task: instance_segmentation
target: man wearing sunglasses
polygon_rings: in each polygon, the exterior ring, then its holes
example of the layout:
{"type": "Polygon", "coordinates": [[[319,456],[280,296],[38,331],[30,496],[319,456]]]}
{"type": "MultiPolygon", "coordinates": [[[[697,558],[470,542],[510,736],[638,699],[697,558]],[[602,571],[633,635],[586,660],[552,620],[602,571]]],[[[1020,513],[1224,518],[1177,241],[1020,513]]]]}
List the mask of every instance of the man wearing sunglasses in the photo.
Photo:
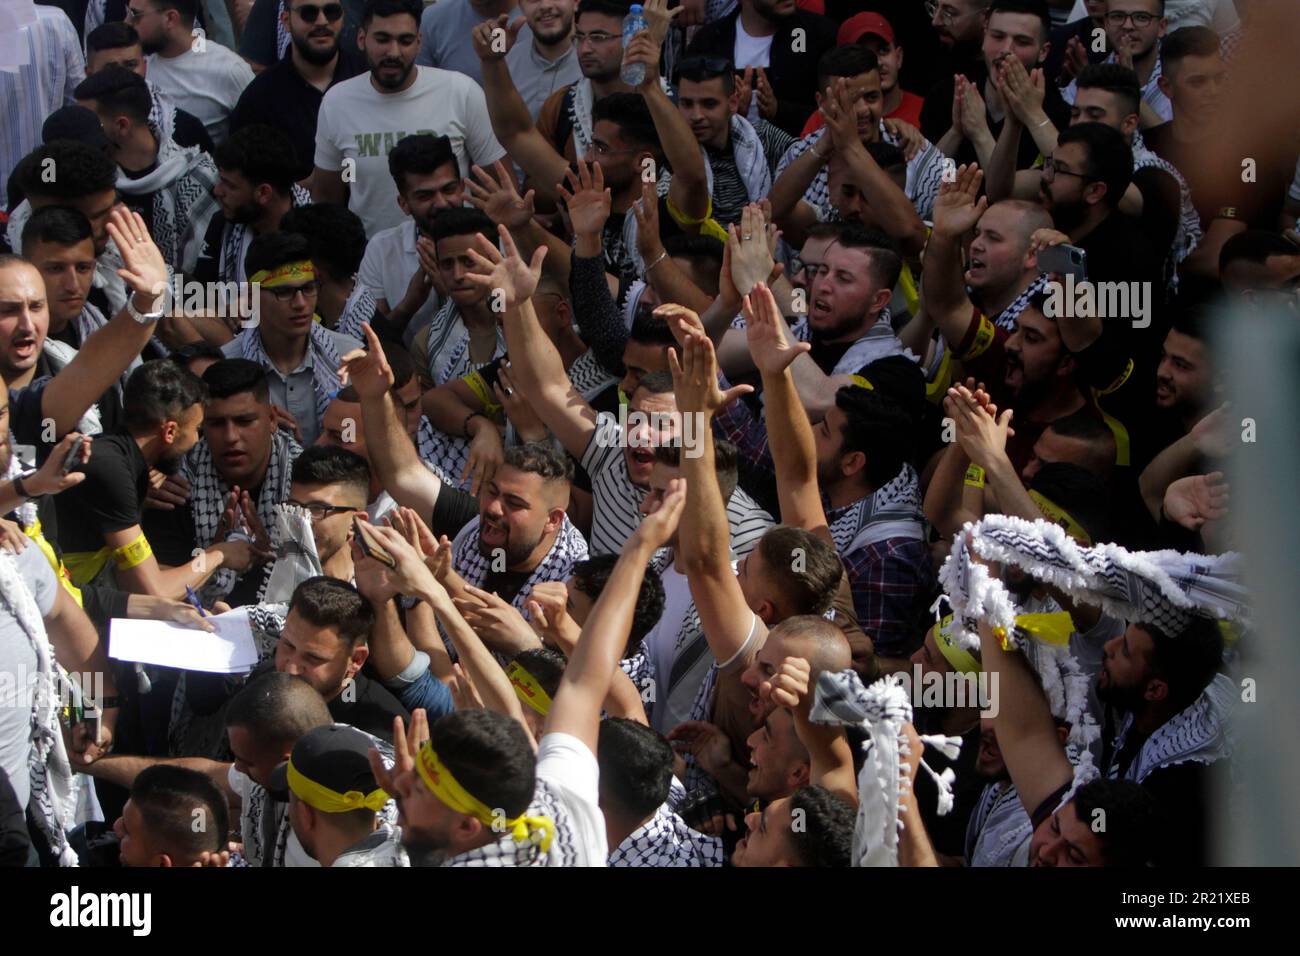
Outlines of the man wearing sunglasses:
{"type": "MultiPolygon", "coordinates": [[[[1113,51],[1106,61],[1128,66],[1136,72],[1142,89],[1141,128],[1147,128],[1169,121],[1173,114],[1172,103],[1160,85],[1161,71],[1160,40],[1166,35],[1165,0],[1110,0],[1105,18],[1107,48],[1113,51]]],[[[1074,102],[1078,84],[1072,82],[1062,93],[1068,103],[1074,102]]]]}
{"type": "Polygon", "coordinates": [[[317,118],[324,93],[332,86],[361,72],[363,64],[354,43],[349,47],[341,42],[345,20],[345,10],[340,0],[286,0],[278,20],[290,39],[289,53],[260,73],[240,96],[230,120],[231,132],[253,125],[269,125],[281,129],[291,140],[298,163],[305,168],[297,178],[302,179],[310,174],[315,145],[317,118]]]}
{"type": "Polygon", "coordinates": [[[193,32],[200,0],[128,0],[126,19],[138,32],[147,60],[150,79],[182,108],[195,115],[202,121],[214,144],[219,145],[228,136],[229,117],[244,89],[253,79],[252,69],[238,54],[214,41],[198,42],[193,32]]]}

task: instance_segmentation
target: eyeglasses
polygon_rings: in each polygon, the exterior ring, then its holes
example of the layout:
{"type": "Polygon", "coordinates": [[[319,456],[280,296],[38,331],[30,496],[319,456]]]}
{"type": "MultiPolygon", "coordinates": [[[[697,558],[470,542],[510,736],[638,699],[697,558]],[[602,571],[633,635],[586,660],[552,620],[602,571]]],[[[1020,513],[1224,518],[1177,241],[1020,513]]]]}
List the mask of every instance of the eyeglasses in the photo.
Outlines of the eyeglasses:
{"type": "Polygon", "coordinates": [[[584,42],[588,42],[594,45],[599,44],[604,44],[614,41],[621,41],[620,35],[600,31],[589,33],[574,32],[574,43],[575,47],[581,46],[584,42]]]}
{"type": "Polygon", "coordinates": [[[128,22],[137,22],[150,13],[158,12],[150,8],[138,9],[127,7],[126,18],[128,22]]]}
{"type": "Polygon", "coordinates": [[[1158,18],[1156,15],[1146,12],[1135,12],[1111,11],[1106,14],[1106,21],[1110,26],[1118,27],[1124,24],[1126,20],[1131,19],[1134,25],[1139,28],[1145,28],[1158,18]]]}
{"type": "Polygon", "coordinates": [[[333,23],[339,21],[343,15],[343,8],[341,4],[330,3],[323,6],[312,4],[306,4],[293,11],[306,23],[315,23],[322,12],[328,22],[333,23]]]}
{"type": "Polygon", "coordinates": [[[935,0],[927,0],[925,7],[926,14],[933,20],[938,13],[941,23],[947,27],[951,27],[955,21],[969,15],[971,11],[964,13],[959,12],[948,6],[942,6],[935,0]]]}
{"type": "Polygon", "coordinates": [[[291,303],[295,296],[300,292],[306,299],[315,298],[319,291],[320,283],[316,281],[310,281],[300,286],[290,287],[279,287],[262,290],[272,294],[279,303],[291,303]]]}
{"type": "Polygon", "coordinates": [[[286,503],[293,506],[306,510],[314,520],[318,521],[337,513],[354,511],[359,510],[350,506],[344,506],[318,502],[305,503],[290,498],[286,503]]]}
{"type": "Polygon", "coordinates": [[[1050,157],[1046,157],[1042,173],[1043,179],[1047,182],[1052,182],[1057,175],[1073,176],[1085,181],[1096,181],[1096,177],[1072,171],[1059,162],[1050,157]]]}

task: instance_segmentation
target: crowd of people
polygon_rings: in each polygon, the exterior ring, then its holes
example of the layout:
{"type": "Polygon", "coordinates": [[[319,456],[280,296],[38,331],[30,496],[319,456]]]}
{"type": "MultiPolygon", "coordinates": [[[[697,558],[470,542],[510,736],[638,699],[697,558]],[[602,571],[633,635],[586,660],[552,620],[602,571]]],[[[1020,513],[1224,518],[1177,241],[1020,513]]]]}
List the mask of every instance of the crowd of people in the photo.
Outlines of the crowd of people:
{"type": "Polygon", "coordinates": [[[1252,637],[1224,466],[1242,435],[1211,337],[1223,317],[1300,308],[1298,130],[1271,130],[1277,150],[1225,167],[1211,156],[1239,102],[1243,53],[1267,24],[1266,0],[646,0],[297,0],[9,0],[23,56],[0,76],[0,177],[6,206],[0,300],[0,859],[17,866],[1176,866],[1208,863],[1232,774],[1239,663],[1252,637]],[[111,657],[113,628],[136,618],[211,631],[219,614],[248,625],[259,662],[244,674],[184,670],[111,657]]]}

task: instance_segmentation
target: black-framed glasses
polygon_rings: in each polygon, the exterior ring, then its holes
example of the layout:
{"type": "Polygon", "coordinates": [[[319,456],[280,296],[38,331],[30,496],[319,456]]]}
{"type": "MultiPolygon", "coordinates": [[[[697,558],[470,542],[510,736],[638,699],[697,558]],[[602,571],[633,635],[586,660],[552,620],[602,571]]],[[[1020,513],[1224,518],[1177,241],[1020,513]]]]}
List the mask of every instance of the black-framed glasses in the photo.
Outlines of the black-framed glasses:
{"type": "Polygon", "coordinates": [[[307,299],[314,298],[319,292],[320,285],[319,281],[310,281],[300,286],[268,288],[263,290],[271,293],[279,303],[290,303],[299,292],[307,299]]]}
{"type": "Polygon", "coordinates": [[[326,21],[332,23],[339,21],[343,16],[343,5],[336,3],[331,3],[321,6],[314,4],[305,4],[295,9],[295,13],[306,23],[315,23],[323,11],[326,21]]]}
{"type": "Polygon", "coordinates": [[[1148,12],[1135,12],[1111,11],[1106,14],[1106,22],[1113,27],[1118,27],[1124,24],[1126,20],[1131,19],[1134,25],[1139,28],[1145,28],[1159,17],[1148,12]]]}
{"type": "Polygon", "coordinates": [[[1052,182],[1057,175],[1063,175],[1076,177],[1084,181],[1096,181],[1096,177],[1072,171],[1051,157],[1046,157],[1042,173],[1044,181],[1052,182]]]}
{"type": "Polygon", "coordinates": [[[334,514],[345,512],[350,512],[359,510],[350,506],[336,505],[320,502],[305,503],[290,498],[286,503],[293,506],[306,510],[314,520],[321,520],[334,514]]]}

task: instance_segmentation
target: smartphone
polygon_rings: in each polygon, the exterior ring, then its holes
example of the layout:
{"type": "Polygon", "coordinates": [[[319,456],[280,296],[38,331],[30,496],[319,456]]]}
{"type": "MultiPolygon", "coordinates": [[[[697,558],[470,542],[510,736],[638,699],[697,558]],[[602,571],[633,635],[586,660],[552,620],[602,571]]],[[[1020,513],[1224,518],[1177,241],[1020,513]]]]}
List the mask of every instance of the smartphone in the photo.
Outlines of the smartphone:
{"type": "Polygon", "coordinates": [[[376,560],[390,568],[395,568],[396,562],[390,553],[379,544],[368,537],[358,518],[353,516],[353,530],[355,538],[364,556],[372,558],[376,560]]]}
{"type": "Polygon", "coordinates": [[[79,435],[73,443],[71,448],[63,460],[61,467],[61,474],[66,475],[76,466],[80,464],[82,450],[88,439],[83,435],[79,435]]]}
{"type": "Polygon", "coordinates": [[[1086,250],[1072,245],[1061,244],[1044,248],[1037,253],[1037,261],[1041,274],[1055,273],[1062,276],[1073,275],[1076,281],[1086,280],[1086,250]]]}

